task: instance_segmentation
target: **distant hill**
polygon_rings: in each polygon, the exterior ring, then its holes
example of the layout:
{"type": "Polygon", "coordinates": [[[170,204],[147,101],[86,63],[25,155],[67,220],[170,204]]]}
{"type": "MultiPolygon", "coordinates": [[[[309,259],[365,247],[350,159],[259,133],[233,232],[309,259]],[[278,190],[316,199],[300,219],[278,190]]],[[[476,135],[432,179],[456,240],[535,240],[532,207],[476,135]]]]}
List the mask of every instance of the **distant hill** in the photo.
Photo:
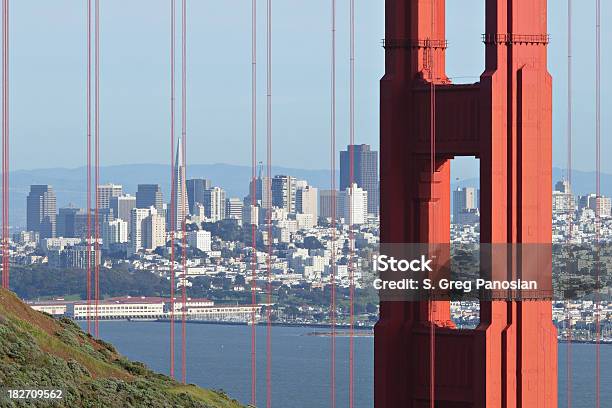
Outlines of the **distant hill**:
{"type": "MultiPolygon", "coordinates": [[[[11,172],[11,226],[24,228],[26,219],[26,198],[31,184],[51,184],[56,191],[58,207],[64,206],[70,203],[84,208],[86,203],[86,167],[72,169],[60,168],[29,170],[22,170],[11,172]]],[[[125,191],[134,195],[139,183],[156,183],[161,185],[164,195],[164,201],[169,201],[170,165],[154,164],[134,164],[101,167],[100,171],[101,183],[114,182],[123,185],[125,191]]],[[[187,178],[209,178],[214,185],[223,187],[230,197],[243,197],[248,194],[249,182],[251,175],[251,167],[217,163],[219,164],[196,164],[188,165],[187,178]]],[[[274,166],[271,174],[288,174],[306,180],[312,185],[326,190],[330,185],[330,170],[310,170],[274,166]]],[[[573,189],[576,194],[584,194],[595,191],[595,172],[573,171],[573,189]]],[[[602,193],[612,197],[612,174],[602,174],[601,179],[602,193]]],[[[458,183],[453,180],[452,188],[459,186],[479,186],[479,179],[466,179],[458,183]]],[[[561,168],[553,168],[553,184],[560,179],[564,173],[561,168]]]]}
{"type": "Polygon", "coordinates": [[[56,402],[20,403],[8,401],[4,395],[0,395],[0,407],[30,406],[35,407],[51,406],[56,407],[140,407],[237,408],[244,407],[222,393],[203,389],[193,385],[183,385],[166,376],[152,372],[141,363],[132,362],[118,354],[112,345],[92,338],[84,333],[76,324],[67,319],[57,320],[47,315],[35,311],[23,303],[10,292],[0,288],[0,382],[3,388],[28,389],[36,388],[63,389],[65,398],[56,402]]]}

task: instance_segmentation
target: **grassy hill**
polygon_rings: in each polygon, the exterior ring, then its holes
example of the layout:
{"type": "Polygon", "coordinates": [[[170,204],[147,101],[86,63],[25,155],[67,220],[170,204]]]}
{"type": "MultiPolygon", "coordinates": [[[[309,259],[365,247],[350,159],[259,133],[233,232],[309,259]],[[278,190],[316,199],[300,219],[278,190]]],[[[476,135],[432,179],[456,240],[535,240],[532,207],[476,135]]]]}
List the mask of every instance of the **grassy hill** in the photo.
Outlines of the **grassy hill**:
{"type": "Polygon", "coordinates": [[[65,393],[63,400],[52,404],[48,402],[11,402],[0,395],[0,407],[97,407],[164,407],[239,408],[243,406],[220,392],[202,389],[193,385],[183,385],[166,376],[152,372],[141,363],[130,361],[118,354],[112,345],[92,338],[67,318],[58,320],[33,310],[18,299],[13,293],[0,289],[0,388],[42,388],[63,389],[65,393]]]}

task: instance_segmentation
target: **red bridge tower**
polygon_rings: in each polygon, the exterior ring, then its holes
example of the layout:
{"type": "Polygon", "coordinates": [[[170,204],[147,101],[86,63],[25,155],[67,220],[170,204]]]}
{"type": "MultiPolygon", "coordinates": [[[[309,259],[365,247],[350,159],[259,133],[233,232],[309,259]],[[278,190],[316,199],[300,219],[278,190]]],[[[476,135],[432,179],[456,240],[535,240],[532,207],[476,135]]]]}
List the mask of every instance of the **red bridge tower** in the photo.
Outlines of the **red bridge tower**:
{"type": "MultiPolygon", "coordinates": [[[[486,68],[477,84],[453,85],[445,74],[445,0],[386,0],[386,73],[381,82],[381,242],[386,243],[447,243],[450,239],[450,160],[456,156],[477,156],[480,160],[481,200],[481,243],[506,244],[551,244],[551,183],[552,101],[551,78],[547,70],[547,0],[486,0],[486,32],[483,36],[486,52],[486,68]],[[435,145],[431,141],[432,123],[435,127],[435,145]],[[432,80],[435,84],[435,103],[432,103],[432,80]]],[[[430,326],[435,325],[434,393],[436,408],[557,408],[557,348],[550,301],[534,301],[481,301],[479,326],[473,330],[456,330],[450,321],[449,302],[381,302],[380,319],[375,330],[375,408],[407,408],[430,407],[430,326]]]]}

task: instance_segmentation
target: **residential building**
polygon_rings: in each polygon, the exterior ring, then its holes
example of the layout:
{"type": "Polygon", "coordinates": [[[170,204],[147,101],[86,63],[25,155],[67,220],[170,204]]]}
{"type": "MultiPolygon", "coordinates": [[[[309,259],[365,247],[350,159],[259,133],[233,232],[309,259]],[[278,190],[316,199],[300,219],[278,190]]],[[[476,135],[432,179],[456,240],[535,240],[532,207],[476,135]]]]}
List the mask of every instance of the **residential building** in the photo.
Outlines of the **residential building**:
{"type": "Polygon", "coordinates": [[[201,251],[206,252],[211,251],[211,234],[209,231],[201,230],[195,231],[189,231],[187,234],[187,241],[188,245],[201,251]]]}
{"type": "Polygon", "coordinates": [[[365,224],[367,221],[368,210],[367,191],[359,187],[354,183],[350,189],[350,187],[343,191],[340,197],[340,204],[341,216],[346,224],[351,225],[358,225],[365,224]]]}
{"type": "Polygon", "coordinates": [[[233,219],[237,220],[239,224],[242,224],[242,220],[243,204],[242,200],[238,198],[226,198],[226,206],[225,213],[226,211],[225,219],[233,219]]]}
{"type": "Polygon", "coordinates": [[[271,186],[272,192],[272,205],[276,207],[286,209],[288,213],[296,213],[296,180],[294,177],[285,175],[277,175],[273,177],[271,186]]]}

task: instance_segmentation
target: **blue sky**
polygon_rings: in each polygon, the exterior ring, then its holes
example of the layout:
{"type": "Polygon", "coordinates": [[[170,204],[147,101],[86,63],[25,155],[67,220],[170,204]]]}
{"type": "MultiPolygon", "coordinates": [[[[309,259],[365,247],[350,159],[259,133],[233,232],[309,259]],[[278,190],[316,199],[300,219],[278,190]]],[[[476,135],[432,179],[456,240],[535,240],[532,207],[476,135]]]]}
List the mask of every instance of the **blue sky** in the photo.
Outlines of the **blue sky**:
{"type": "MultiPolygon", "coordinates": [[[[21,169],[48,167],[76,167],[85,164],[85,0],[21,0],[11,2],[11,94],[12,168],[21,169]]],[[[162,163],[169,161],[169,0],[102,0],[101,119],[101,164],[162,163]]],[[[250,164],[250,0],[188,0],[188,150],[188,162],[250,164]]],[[[278,165],[307,168],[329,167],[329,98],[330,0],[273,0],[273,162],[278,165]]],[[[356,142],[378,146],[378,80],[383,75],[384,0],[356,0],[356,142]]],[[[574,1],[575,55],[574,167],[585,171],[594,169],[594,78],[595,0],[574,1]]],[[[476,81],[483,68],[483,46],[480,40],[484,24],[484,0],[447,0],[448,74],[462,82],[476,81]]],[[[554,165],[565,167],[566,97],[566,0],[549,0],[549,30],[551,37],[549,67],[554,79],[554,165]]],[[[348,0],[338,0],[338,146],[348,142],[348,0]]],[[[258,106],[259,112],[259,157],[265,158],[265,1],[259,0],[258,106]]],[[[602,79],[603,110],[602,139],[603,171],[612,172],[609,114],[611,89],[610,76],[605,74],[611,63],[610,48],[604,39],[602,79]]],[[[602,39],[611,38],[612,3],[603,1],[602,39]]],[[[457,177],[468,177],[473,166],[462,163],[455,167],[457,177]]]]}

